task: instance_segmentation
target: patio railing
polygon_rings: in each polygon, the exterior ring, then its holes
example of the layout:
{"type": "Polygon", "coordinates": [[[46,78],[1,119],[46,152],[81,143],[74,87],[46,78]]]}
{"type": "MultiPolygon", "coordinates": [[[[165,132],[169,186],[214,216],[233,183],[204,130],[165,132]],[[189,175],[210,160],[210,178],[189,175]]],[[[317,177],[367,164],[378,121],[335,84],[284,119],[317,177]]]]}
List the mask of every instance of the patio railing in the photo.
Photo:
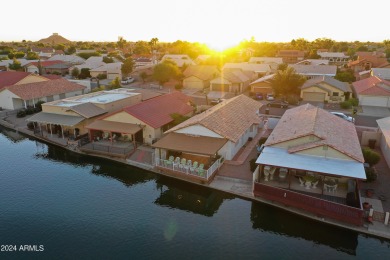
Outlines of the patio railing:
{"type": "Polygon", "coordinates": [[[209,180],[210,178],[213,174],[222,164],[222,158],[220,158],[214,162],[207,170],[201,170],[195,169],[191,170],[191,168],[185,165],[181,165],[167,160],[161,159],[156,159],[155,162],[155,166],[162,168],[164,168],[175,172],[179,172],[188,175],[195,176],[202,179],[209,180]]]}
{"type": "Polygon", "coordinates": [[[105,154],[121,156],[125,157],[129,154],[135,149],[132,145],[127,147],[119,147],[115,146],[103,145],[95,143],[88,143],[80,147],[81,150],[88,152],[104,153],[105,154]]]}

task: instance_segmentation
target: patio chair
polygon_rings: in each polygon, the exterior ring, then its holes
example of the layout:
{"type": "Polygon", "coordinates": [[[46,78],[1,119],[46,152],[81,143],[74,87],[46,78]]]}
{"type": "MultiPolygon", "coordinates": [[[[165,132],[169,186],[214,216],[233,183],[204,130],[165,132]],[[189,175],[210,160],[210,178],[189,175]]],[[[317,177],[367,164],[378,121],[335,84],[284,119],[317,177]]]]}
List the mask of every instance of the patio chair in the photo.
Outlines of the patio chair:
{"type": "Polygon", "coordinates": [[[197,170],[198,164],[197,160],[196,162],[195,160],[192,166],[190,166],[190,172],[193,173],[197,170]]]}
{"type": "Polygon", "coordinates": [[[312,188],[315,189],[316,189],[319,182],[319,180],[318,180],[314,182],[312,182],[312,188]]]}
{"type": "Polygon", "coordinates": [[[304,186],[305,182],[300,176],[299,178],[300,186],[304,186]]]}
{"type": "Polygon", "coordinates": [[[169,156],[169,161],[173,162],[174,160],[174,156],[169,156]]]}
{"type": "Polygon", "coordinates": [[[204,165],[202,162],[197,169],[196,172],[197,170],[198,175],[201,175],[202,172],[203,174],[204,170],[204,165]]]}

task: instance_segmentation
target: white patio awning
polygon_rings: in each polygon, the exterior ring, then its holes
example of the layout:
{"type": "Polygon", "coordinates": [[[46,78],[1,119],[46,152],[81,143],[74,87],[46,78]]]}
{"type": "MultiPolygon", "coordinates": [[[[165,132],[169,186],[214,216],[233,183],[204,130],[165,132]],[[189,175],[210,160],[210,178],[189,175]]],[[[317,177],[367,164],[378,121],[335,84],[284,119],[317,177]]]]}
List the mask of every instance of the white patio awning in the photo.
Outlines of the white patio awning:
{"type": "Polygon", "coordinates": [[[334,175],[347,177],[361,179],[366,179],[366,176],[363,163],[359,162],[332,158],[328,158],[294,153],[288,153],[285,149],[274,147],[265,147],[256,161],[257,164],[261,164],[309,171],[323,173],[330,175],[334,175]]]}
{"type": "Polygon", "coordinates": [[[26,121],[32,122],[36,122],[46,124],[50,124],[67,126],[71,126],[71,127],[76,125],[85,119],[84,117],[66,115],[58,114],[54,114],[50,113],[40,112],[27,119],[26,121]]]}

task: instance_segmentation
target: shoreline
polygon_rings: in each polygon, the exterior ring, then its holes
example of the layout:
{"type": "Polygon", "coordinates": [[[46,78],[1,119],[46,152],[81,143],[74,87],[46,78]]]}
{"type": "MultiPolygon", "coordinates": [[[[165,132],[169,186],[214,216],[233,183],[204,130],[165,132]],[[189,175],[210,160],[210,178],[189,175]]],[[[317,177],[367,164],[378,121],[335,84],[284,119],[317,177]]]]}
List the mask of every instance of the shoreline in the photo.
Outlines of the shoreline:
{"type": "Polygon", "coordinates": [[[383,224],[385,223],[374,221],[376,225],[383,225],[382,231],[376,230],[369,230],[370,224],[365,224],[361,227],[350,225],[333,220],[320,217],[305,211],[283,205],[283,204],[270,201],[254,196],[252,192],[252,187],[253,183],[250,181],[223,176],[217,174],[209,184],[203,184],[184,179],[164,173],[164,172],[155,169],[154,166],[141,163],[135,161],[94,154],[87,153],[71,149],[61,144],[40,136],[35,135],[22,127],[18,127],[8,122],[1,118],[0,121],[0,126],[4,127],[45,143],[48,144],[57,146],[80,155],[89,156],[97,158],[101,158],[128,165],[160,175],[181,181],[197,185],[222,192],[228,193],[243,199],[264,204],[307,218],[317,221],[321,223],[330,225],[382,239],[390,240],[390,227],[383,224]],[[241,192],[237,192],[240,188],[245,191],[241,192]],[[234,186],[235,190],[231,190],[234,186]],[[250,192],[248,192],[248,188],[250,188],[250,192]]]}

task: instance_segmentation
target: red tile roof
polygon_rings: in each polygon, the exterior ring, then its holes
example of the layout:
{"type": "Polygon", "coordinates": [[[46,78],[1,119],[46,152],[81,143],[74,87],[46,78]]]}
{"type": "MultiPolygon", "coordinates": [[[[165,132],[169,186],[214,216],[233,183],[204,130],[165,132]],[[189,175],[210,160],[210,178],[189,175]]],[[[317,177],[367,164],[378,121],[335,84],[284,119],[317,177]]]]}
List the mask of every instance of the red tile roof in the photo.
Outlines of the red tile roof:
{"type": "MultiPolygon", "coordinates": [[[[64,63],[63,61],[57,60],[53,60],[51,61],[42,61],[40,62],[42,67],[50,66],[55,64],[64,63]]],[[[39,65],[39,62],[32,62],[27,64],[26,63],[25,67],[32,65],[37,66],[39,65]]]]}
{"type": "Polygon", "coordinates": [[[327,145],[349,157],[360,162],[364,162],[359,141],[355,127],[355,125],[345,120],[333,115],[327,111],[309,104],[306,104],[286,111],[267,140],[264,146],[270,146],[303,137],[315,136],[317,139],[289,147],[287,152],[292,153],[320,146],[327,145]]]}
{"type": "Polygon", "coordinates": [[[156,129],[160,127],[173,121],[171,114],[177,113],[183,115],[188,114],[192,112],[194,108],[189,104],[190,98],[180,92],[174,92],[153,98],[137,104],[125,108],[122,110],[144,122],[148,125],[156,129]]]}
{"type": "Polygon", "coordinates": [[[69,81],[64,79],[59,79],[55,80],[52,80],[25,84],[8,86],[4,89],[7,89],[24,100],[28,100],[40,98],[48,96],[61,94],[85,89],[85,87],[75,83],[69,81]]]}
{"type": "Polygon", "coordinates": [[[3,72],[0,72],[0,89],[1,89],[6,86],[14,85],[15,84],[26,77],[30,75],[31,73],[26,72],[14,71],[7,71],[3,72]]]}
{"type": "Polygon", "coordinates": [[[356,93],[362,95],[369,95],[386,96],[390,96],[390,81],[383,80],[376,76],[373,76],[368,78],[358,81],[352,83],[353,88],[354,88],[356,93]]]}

